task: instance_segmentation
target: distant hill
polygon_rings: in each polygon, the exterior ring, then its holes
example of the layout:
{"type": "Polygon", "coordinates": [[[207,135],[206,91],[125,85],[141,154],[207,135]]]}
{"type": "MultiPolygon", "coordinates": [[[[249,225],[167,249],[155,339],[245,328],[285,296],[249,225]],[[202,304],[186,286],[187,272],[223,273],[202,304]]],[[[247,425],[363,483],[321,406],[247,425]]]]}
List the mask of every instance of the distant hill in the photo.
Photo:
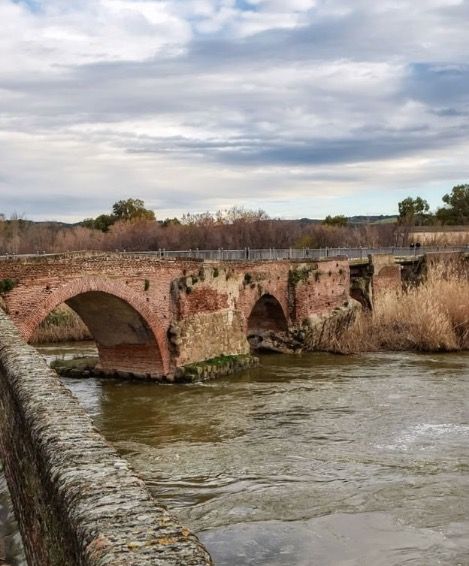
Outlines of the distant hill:
{"type": "Polygon", "coordinates": [[[354,216],[348,218],[349,223],[356,224],[382,224],[393,223],[397,222],[398,217],[394,215],[378,215],[374,216],[373,215],[369,216],[354,216]]]}
{"type": "MultiPolygon", "coordinates": [[[[348,223],[351,224],[382,224],[393,223],[397,222],[397,216],[389,215],[356,215],[358,216],[347,217],[348,223]]],[[[323,220],[319,219],[302,218],[298,221],[303,224],[320,224],[323,220]]]]}
{"type": "MultiPolygon", "coordinates": [[[[387,215],[371,215],[369,216],[361,215],[346,218],[349,224],[384,224],[397,222],[397,216],[387,215]]],[[[41,225],[57,229],[77,226],[81,224],[81,222],[74,222],[70,223],[58,221],[36,221],[24,219],[19,219],[22,224],[27,225],[41,225]]],[[[320,224],[324,220],[304,217],[299,219],[285,220],[285,222],[298,222],[303,225],[314,224],[320,224]]],[[[10,220],[7,219],[3,221],[9,224],[10,220]]],[[[284,219],[275,219],[279,221],[284,219]]]]}

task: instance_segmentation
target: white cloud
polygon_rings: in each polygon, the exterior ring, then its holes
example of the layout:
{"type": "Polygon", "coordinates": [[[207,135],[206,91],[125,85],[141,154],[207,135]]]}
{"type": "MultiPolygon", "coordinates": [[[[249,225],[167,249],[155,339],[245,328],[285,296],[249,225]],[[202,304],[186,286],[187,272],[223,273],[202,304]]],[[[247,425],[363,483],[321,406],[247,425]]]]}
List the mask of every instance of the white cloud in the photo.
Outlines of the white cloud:
{"type": "Polygon", "coordinates": [[[120,197],[137,194],[167,214],[243,202],[294,215],[310,199],[323,213],[350,212],[340,208],[341,199],[353,194],[357,213],[366,201],[359,198],[378,188],[388,191],[387,208],[394,200],[393,191],[443,192],[469,175],[465,153],[468,148],[469,76],[466,23],[469,13],[467,3],[455,0],[390,1],[294,0],[49,0],[31,12],[25,3],[0,0],[0,52],[0,194],[2,206],[33,216],[77,218],[99,212],[120,197]]]}
{"type": "Polygon", "coordinates": [[[106,61],[140,61],[155,56],[159,53],[181,49],[191,38],[190,25],[170,12],[165,3],[155,2],[136,2],[129,0],[90,0],[76,3],[45,2],[39,13],[31,13],[25,5],[7,1],[0,4],[0,19],[2,23],[2,35],[0,42],[2,49],[1,71],[23,71],[50,70],[65,65],[75,65],[106,61]]]}

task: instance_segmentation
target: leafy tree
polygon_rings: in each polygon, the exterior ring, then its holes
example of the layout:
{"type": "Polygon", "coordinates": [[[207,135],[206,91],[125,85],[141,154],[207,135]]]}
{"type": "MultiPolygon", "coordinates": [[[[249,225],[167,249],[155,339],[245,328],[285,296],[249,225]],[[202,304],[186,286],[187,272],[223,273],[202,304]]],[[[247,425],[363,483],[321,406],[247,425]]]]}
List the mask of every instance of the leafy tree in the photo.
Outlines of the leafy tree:
{"type": "Polygon", "coordinates": [[[107,232],[112,225],[116,222],[116,219],[114,215],[106,214],[100,214],[94,221],[94,227],[99,230],[103,232],[107,232]]]}
{"type": "Polygon", "coordinates": [[[342,227],[347,225],[348,223],[348,218],[343,215],[338,215],[334,216],[328,215],[322,222],[323,225],[342,227]]]}
{"type": "Polygon", "coordinates": [[[89,228],[99,230],[103,232],[108,232],[111,226],[118,221],[151,220],[155,221],[155,215],[153,211],[145,208],[143,200],[130,198],[125,200],[121,200],[113,204],[113,214],[102,214],[93,219],[94,218],[88,218],[82,221],[79,225],[89,228]]]}
{"type": "Polygon", "coordinates": [[[106,214],[102,214],[97,217],[93,219],[94,218],[88,218],[82,221],[80,225],[86,228],[99,230],[103,232],[107,232],[111,226],[115,223],[117,219],[114,215],[106,214]]]}
{"type": "Polygon", "coordinates": [[[144,202],[140,199],[129,198],[125,200],[121,200],[113,204],[113,214],[117,220],[131,221],[136,220],[155,220],[155,212],[146,208],[144,202]]]}
{"type": "Polygon", "coordinates": [[[398,220],[399,224],[409,226],[426,224],[430,217],[429,210],[430,208],[428,202],[420,197],[413,198],[408,196],[406,199],[398,203],[399,212],[399,216],[398,220]]]}
{"type": "Polygon", "coordinates": [[[163,227],[173,226],[177,226],[181,225],[181,223],[179,219],[175,217],[171,218],[166,218],[163,222],[162,220],[161,224],[163,227]]]}
{"type": "Polygon", "coordinates": [[[469,224],[469,183],[455,186],[450,194],[445,194],[442,199],[446,206],[437,210],[436,215],[438,220],[444,224],[459,225],[469,224]]]}

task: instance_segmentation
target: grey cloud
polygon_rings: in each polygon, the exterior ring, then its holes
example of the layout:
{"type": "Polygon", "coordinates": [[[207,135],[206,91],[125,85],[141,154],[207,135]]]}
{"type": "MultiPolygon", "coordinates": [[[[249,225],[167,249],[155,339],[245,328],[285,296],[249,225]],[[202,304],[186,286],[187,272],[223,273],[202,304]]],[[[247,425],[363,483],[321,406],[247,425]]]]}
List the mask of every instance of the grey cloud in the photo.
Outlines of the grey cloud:
{"type": "MultiPolygon", "coordinates": [[[[250,139],[244,138],[225,140],[200,141],[181,138],[141,139],[139,146],[128,149],[130,153],[181,154],[190,153],[201,158],[236,165],[314,165],[350,163],[365,161],[373,161],[414,154],[419,151],[438,148],[441,143],[441,134],[432,133],[427,127],[396,131],[381,131],[373,136],[366,132],[353,138],[328,140],[314,138],[289,140],[271,140],[255,138],[250,139]]],[[[452,132],[453,141],[464,139],[466,131],[452,132]]]]}
{"type": "Polygon", "coordinates": [[[96,208],[100,208],[104,211],[110,209],[110,203],[108,199],[104,199],[94,196],[93,200],[84,198],[80,195],[72,195],[64,191],[61,195],[60,193],[53,196],[48,196],[43,190],[34,192],[27,191],[23,192],[0,185],[0,189],[1,193],[0,212],[5,211],[9,213],[15,212],[21,215],[25,214],[29,218],[35,218],[50,214],[51,209],[56,214],[62,216],[74,216],[82,217],[91,216],[95,213],[96,208]]]}
{"type": "MultiPolygon", "coordinates": [[[[454,104],[469,105],[469,65],[449,65],[413,64],[410,69],[411,71],[408,76],[405,87],[405,91],[408,95],[423,101],[429,104],[454,104]]],[[[458,109],[453,108],[457,114],[458,109]]]]}

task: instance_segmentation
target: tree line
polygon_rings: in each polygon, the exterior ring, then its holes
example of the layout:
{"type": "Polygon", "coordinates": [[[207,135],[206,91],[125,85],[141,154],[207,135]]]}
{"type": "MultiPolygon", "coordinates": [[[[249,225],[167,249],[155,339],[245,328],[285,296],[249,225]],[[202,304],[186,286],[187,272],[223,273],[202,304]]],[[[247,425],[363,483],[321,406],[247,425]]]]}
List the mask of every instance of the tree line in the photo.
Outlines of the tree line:
{"type": "Polygon", "coordinates": [[[415,198],[409,197],[400,202],[398,222],[385,224],[351,224],[345,216],[328,216],[321,222],[313,222],[306,219],[298,220],[287,220],[271,218],[262,210],[250,210],[240,207],[234,207],[228,210],[184,215],[180,218],[169,218],[158,221],[153,211],[145,207],[145,203],[139,199],[120,200],[114,204],[110,213],[86,219],[76,225],[68,225],[50,222],[35,223],[18,217],[6,219],[0,215],[0,254],[55,253],[84,250],[111,251],[121,250],[134,251],[197,249],[290,248],[359,247],[382,247],[402,244],[403,227],[433,224],[469,224],[469,185],[458,185],[448,194],[443,197],[444,207],[431,214],[427,202],[419,197],[415,198]]]}
{"type": "Polygon", "coordinates": [[[420,197],[413,198],[409,197],[398,203],[399,215],[399,223],[402,225],[412,226],[451,225],[469,225],[469,184],[462,184],[454,186],[451,193],[445,194],[442,198],[444,206],[439,208],[432,214],[428,202],[420,197]]]}
{"type": "Polygon", "coordinates": [[[37,223],[18,218],[0,221],[0,254],[55,253],[84,250],[111,251],[136,251],[196,249],[289,248],[349,247],[393,245],[394,226],[390,225],[345,225],[333,222],[312,223],[308,220],[286,220],[271,218],[262,210],[251,210],[235,207],[225,211],[186,214],[179,219],[173,217],[158,222],[154,216],[143,214],[144,203],[140,201],[137,211],[123,218],[118,215],[113,206],[112,221],[103,221],[102,215],[92,219],[87,219],[77,225],[65,225],[57,223],[37,223]]]}

